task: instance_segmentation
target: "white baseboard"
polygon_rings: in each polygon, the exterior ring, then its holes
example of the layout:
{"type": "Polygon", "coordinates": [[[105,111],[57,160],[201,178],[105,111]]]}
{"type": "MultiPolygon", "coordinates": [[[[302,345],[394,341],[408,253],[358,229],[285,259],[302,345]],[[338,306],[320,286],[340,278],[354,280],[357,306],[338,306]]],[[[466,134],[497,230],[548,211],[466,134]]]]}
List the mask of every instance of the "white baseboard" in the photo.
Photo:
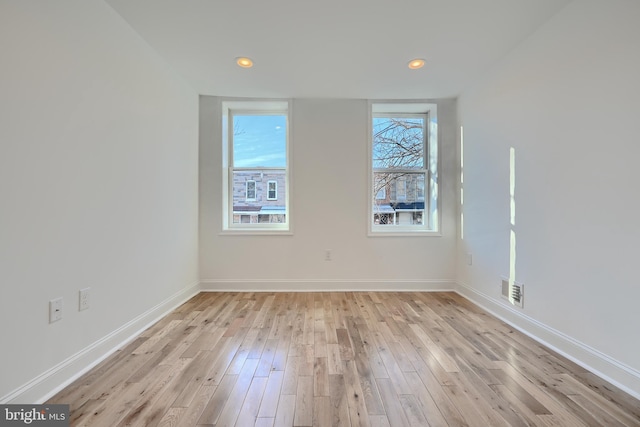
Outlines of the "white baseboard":
{"type": "Polygon", "coordinates": [[[199,282],[195,282],[186,287],[112,332],[33,379],[17,389],[0,398],[0,404],[6,404],[21,403],[26,404],[43,403],[103,360],[125,344],[137,336],[146,329],[180,305],[200,292],[199,282]]]}
{"type": "Polygon", "coordinates": [[[640,400],[640,372],[633,368],[579,341],[532,318],[505,303],[502,299],[498,300],[474,289],[462,283],[457,283],[456,292],[516,329],[567,358],[616,386],[640,400]]]}
{"type": "Polygon", "coordinates": [[[202,292],[222,291],[239,292],[317,292],[340,291],[378,291],[382,292],[389,291],[395,292],[412,291],[455,291],[456,283],[450,280],[400,280],[396,281],[390,280],[263,280],[221,280],[205,279],[200,282],[202,292]]]}

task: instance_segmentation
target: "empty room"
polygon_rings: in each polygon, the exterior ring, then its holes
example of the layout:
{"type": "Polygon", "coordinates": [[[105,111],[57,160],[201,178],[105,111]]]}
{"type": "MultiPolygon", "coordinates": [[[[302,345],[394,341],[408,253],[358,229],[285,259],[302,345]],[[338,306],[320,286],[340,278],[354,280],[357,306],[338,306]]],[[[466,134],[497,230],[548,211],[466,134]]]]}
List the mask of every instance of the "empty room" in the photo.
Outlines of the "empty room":
{"type": "Polygon", "coordinates": [[[634,0],[337,1],[275,0],[0,0],[0,320],[3,324],[0,357],[0,425],[151,426],[640,426],[640,273],[634,266],[640,238],[637,160],[640,156],[640,3],[634,0]]]}

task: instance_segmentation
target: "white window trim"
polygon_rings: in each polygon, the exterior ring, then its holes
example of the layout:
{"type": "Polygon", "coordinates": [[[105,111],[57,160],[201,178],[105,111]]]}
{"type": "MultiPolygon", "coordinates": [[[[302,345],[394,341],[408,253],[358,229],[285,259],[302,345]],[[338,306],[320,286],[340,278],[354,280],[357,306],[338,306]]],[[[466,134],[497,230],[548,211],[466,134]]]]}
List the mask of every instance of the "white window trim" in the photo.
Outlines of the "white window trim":
{"type": "MultiPolygon", "coordinates": [[[[291,102],[287,100],[263,100],[222,98],[220,102],[222,133],[222,226],[220,234],[227,235],[293,235],[292,216],[292,209],[290,201],[291,187],[291,116],[291,102]],[[230,131],[233,127],[232,122],[235,111],[254,115],[263,114],[267,115],[276,114],[286,115],[286,142],[285,191],[285,223],[279,223],[233,224],[233,217],[233,177],[233,136],[230,131]]],[[[236,171],[244,168],[235,168],[236,171]]]]}
{"type": "Polygon", "coordinates": [[[267,182],[267,197],[266,199],[270,201],[277,200],[278,198],[278,184],[277,180],[270,180],[268,181],[267,182]],[[275,184],[275,196],[272,198],[273,197],[269,197],[270,189],[270,184],[273,183],[275,184]]]}
{"type": "Polygon", "coordinates": [[[370,100],[369,105],[368,132],[368,180],[367,207],[368,213],[367,222],[367,233],[369,237],[392,236],[441,236],[440,214],[441,210],[441,197],[439,197],[440,153],[440,141],[438,129],[437,107],[436,103],[421,101],[380,101],[370,100]],[[423,217],[423,225],[393,226],[374,224],[374,212],[372,200],[376,197],[373,193],[374,171],[372,159],[373,155],[373,117],[378,116],[393,115],[396,114],[419,114],[427,116],[427,126],[425,146],[425,155],[428,162],[425,166],[426,171],[425,180],[425,213],[423,217]]]}

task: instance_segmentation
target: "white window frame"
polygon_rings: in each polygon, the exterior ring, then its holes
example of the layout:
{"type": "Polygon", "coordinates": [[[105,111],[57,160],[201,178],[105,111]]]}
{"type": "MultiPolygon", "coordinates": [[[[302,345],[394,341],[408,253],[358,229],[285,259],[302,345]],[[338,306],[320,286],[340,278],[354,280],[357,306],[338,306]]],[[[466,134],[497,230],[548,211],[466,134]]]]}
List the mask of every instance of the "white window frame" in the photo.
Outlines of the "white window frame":
{"type": "Polygon", "coordinates": [[[267,182],[267,190],[266,188],[267,195],[266,199],[270,201],[273,201],[278,199],[278,184],[277,180],[270,180],[268,181],[267,182]],[[274,192],[275,196],[271,197],[269,196],[270,192],[270,185],[273,183],[275,187],[274,192]]]}
{"type": "Polygon", "coordinates": [[[368,216],[367,220],[369,236],[441,236],[439,215],[441,202],[439,196],[439,139],[437,122],[437,105],[433,103],[420,101],[369,101],[368,141],[368,180],[369,186],[367,200],[368,216]],[[426,116],[425,129],[424,133],[425,141],[424,151],[425,157],[424,169],[378,169],[373,167],[373,118],[378,117],[389,117],[392,116],[426,116]],[[425,209],[421,224],[403,225],[375,224],[374,217],[375,212],[374,205],[376,198],[374,186],[375,172],[386,171],[394,172],[425,173],[424,197],[425,209]]]}
{"type": "MultiPolygon", "coordinates": [[[[290,202],[291,186],[291,142],[290,137],[291,109],[289,100],[255,100],[221,99],[222,151],[222,229],[221,234],[292,234],[292,210],[290,202]],[[286,142],[285,146],[286,154],[286,164],[284,168],[280,167],[249,168],[233,167],[233,118],[235,114],[250,115],[284,115],[286,119],[286,142]],[[256,169],[267,170],[285,170],[284,187],[285,221],[281,223],[233,223],[233,171],[250,170],[256,169]]],[[[257,197],[258,186],[256,182],[256,199],[257,197]]]]}

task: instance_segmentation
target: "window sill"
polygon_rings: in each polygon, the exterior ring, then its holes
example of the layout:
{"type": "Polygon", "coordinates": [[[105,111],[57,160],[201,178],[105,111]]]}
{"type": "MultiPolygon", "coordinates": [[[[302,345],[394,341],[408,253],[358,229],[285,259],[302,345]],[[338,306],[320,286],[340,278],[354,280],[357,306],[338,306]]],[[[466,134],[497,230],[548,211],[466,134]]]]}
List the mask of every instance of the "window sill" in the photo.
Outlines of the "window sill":
{"type": "Polygon", "coordinates": [[[368,237],[442,237],[442,233],[440,231],[424,230],[403,230],[383,230],[368,230],[368,237]]]}
{"type": "Polygon", "coordinates": [[[293,231],[288,229],[287,230],[267,229],[226,229],[228,230],[223,230],[218,234],[221,236],[252,236],[269,235],[273,236],[278,235],[286,236],[293,235],[293,231]]]}

